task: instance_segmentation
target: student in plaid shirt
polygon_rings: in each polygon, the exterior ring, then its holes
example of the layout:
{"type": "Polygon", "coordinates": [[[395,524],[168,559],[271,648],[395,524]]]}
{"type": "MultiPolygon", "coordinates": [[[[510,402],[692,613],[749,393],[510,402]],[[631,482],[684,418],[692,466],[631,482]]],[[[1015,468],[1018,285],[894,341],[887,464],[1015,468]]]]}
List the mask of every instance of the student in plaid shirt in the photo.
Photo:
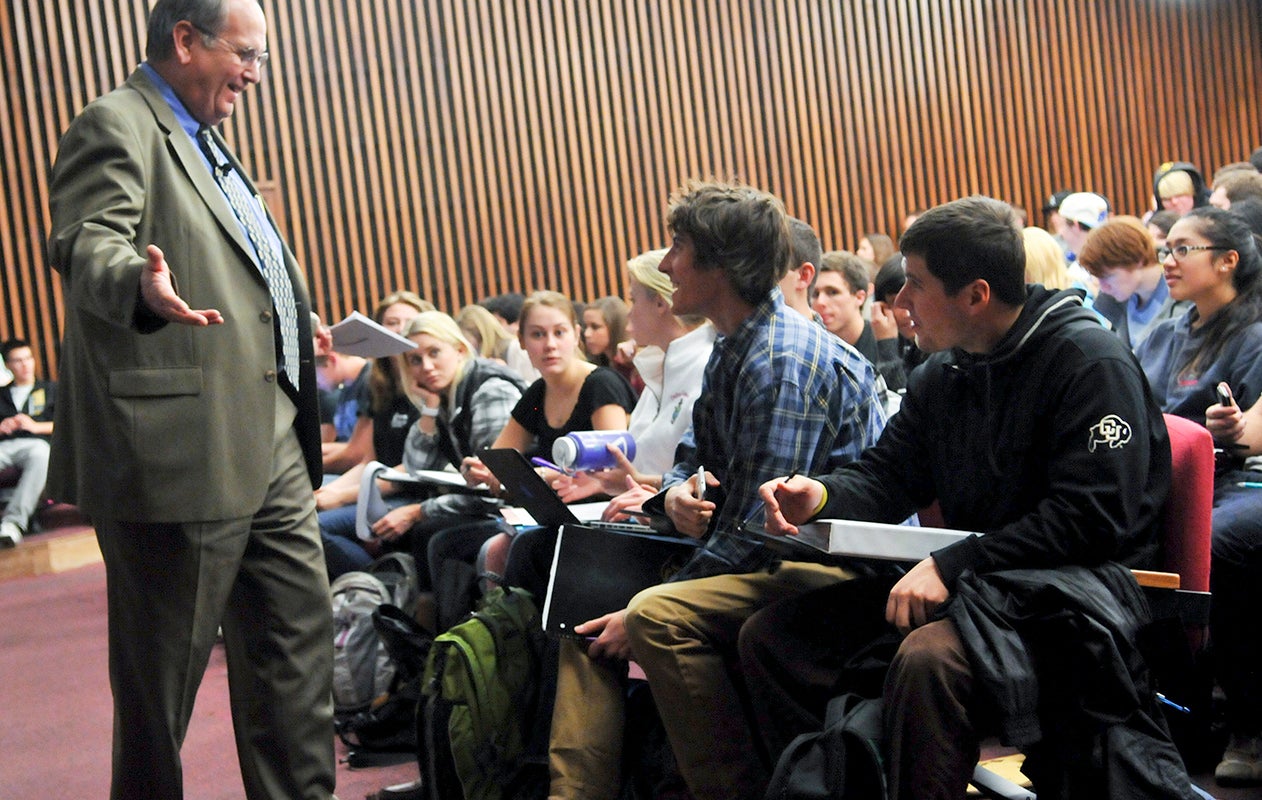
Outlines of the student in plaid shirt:
{"type": "Polygon", "coordinates": [[[777,285],[791,260],[788,219],[778,198],[745,186],[702,182],[686,188],[672,203],[668,219],[674,242],[660,269],[673,279],[675,312],[708,316],[720,331],[693,414],[693,428],[677,452],[675,467],[663,477],[665,491],[645,504],[662,506],[680,532],[705,541],[695,557],[669,583],[641,592],[625,610],[595,620],[575,632],[594,637],[585,656],[579,648],[563,648],[550,747],[553,797],[616,797],[621,749],[623,660],[632,655],[647,674],[682,773],[694,796],[738,796],[737,788],[764,783],[766,778],[729,669],[735,662],[735,636],[743,620],[767,603],[845,578],[844,570],[815,564],[776,563],[767,551],[736,536],[735,528],[755,506],[759,483],[781,474],[848,462],[877,439],[885,421],[871,366],[853,350],[787,306],[777,285]],[[697,500],[696,471],[706,469],[706,500],[697,500]]]}

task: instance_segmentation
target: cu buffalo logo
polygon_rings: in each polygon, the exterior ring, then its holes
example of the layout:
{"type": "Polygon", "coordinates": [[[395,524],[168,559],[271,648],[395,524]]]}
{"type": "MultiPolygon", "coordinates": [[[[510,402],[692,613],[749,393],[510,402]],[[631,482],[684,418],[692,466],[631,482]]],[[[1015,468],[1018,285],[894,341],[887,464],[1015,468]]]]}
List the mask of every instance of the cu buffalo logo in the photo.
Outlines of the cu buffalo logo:
{"type": "Polygon", "coordinates": [[[1090,429],[1089,451],[1094,453],[1099,445],[1106,445],[1111,449],[1117,449],[1130,442],[1132,435],[1131,425],[1116,415],[1111,414],[1104,417],[1090,429]]]}

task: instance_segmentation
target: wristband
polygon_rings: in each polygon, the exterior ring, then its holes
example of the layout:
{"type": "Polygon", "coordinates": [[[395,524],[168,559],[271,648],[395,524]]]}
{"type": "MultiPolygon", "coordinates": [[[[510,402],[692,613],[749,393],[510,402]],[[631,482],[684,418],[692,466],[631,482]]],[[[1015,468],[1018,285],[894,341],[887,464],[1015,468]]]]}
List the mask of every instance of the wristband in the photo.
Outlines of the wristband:
{"type": "Polygon", "coordinates": [[[827,503],[828,497],[828,492],[827,487],[822,484],[823,490],[820,502],[812,512],[809,518],[813,518],[820,514],[827,503]]]}
{"type": "Polygon", "coordinates": [[[424,406],[419,409],[420,416],[424,417],[435,418],[439,416],[440,410],[438,407],[432,407],[424,406]]]}

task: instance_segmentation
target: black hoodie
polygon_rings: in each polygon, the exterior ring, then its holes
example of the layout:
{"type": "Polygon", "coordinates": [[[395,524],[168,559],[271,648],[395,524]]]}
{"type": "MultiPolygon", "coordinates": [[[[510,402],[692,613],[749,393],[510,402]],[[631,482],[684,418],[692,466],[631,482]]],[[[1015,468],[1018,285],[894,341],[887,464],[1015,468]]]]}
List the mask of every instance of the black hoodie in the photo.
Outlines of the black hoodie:
{"type": "Polygon", "coordinates": [[[985,533],[932,553],[943,579],[952,591],[960,573],[1120,562],[1130,566],[1149,566],[1155,557],[1159,516],[1171,482],[1170,448],[1164,422],[1134,355],[1083,306],[1080,290],[1051,291],[1033,285],[1021,315],[992,352],[978,356],[955,349],[934,354],[912,376],[900,411],[891,418],[880,440],[857,460],[822,478],[829,495],[819,517],[896,522],[937,500],[948,527],[985,533]]]}
{"type": "Polygon", "coordinates": [[[1157,187],[1161,180],[1167,174],[1174,171],[1185,171],[1192,180],[1193,190],[1194,207],[1208,205],[1210,193],[1203,176],[1196,166],[1188,162],[1166,162],[1159,166],[1154,174],[1153,185],[1153,198],[1156,208],[1161,209],[1162,205],[1157,187]]]}

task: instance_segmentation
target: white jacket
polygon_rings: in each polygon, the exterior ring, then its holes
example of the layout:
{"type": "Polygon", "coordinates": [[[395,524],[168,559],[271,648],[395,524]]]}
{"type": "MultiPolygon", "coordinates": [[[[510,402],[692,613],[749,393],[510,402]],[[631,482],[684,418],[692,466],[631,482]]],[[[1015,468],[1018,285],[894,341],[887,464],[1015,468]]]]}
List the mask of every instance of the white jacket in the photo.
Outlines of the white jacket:
{"type": "Polygon", "coordinates": [[[654,346],[643,347],[634,358],[634,364],[646,385],[630,417],[629,429],[636,443],[635,467],[645,474],[661,474],[673,467],[676,446],[691,425],[693,405],[700,394],[705,366],[709,359],[716,336],[715,327],[708,322],[670,343],[666,351],[654,346]]]}

